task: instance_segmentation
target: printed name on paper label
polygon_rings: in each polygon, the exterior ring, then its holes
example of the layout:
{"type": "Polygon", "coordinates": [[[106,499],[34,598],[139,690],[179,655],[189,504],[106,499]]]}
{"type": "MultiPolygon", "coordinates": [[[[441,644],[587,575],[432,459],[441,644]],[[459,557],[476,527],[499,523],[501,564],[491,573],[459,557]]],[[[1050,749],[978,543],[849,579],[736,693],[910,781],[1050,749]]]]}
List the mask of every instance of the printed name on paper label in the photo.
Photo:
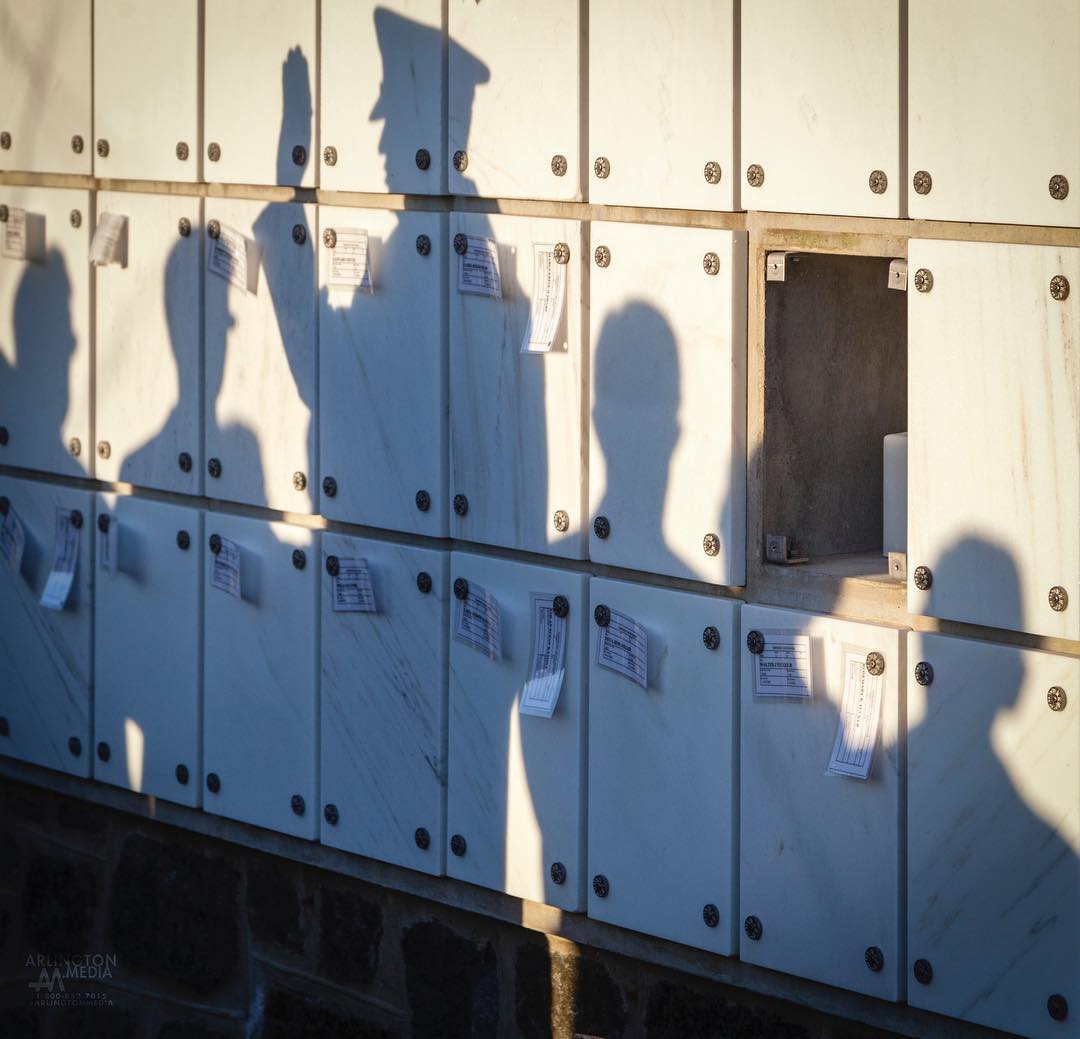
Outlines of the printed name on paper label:
{"type": "Polygon", "coordinates": [[[109,213],[101,213],[91,243],[89,257],[91,263],[100,266],[116,263],[126,266],[127,224],[129,219],[124,215],[109,213]]]}
{"type": "Polygon", "coordinates": [[[469,581],[469,590],[466,599],[457,599],[454,630],[454,637],[476,648],[492,659],[501,658],[501,609],[496,597],[479,586],[469,581]]]}
{"type": "Polygon", "coordinates": [[[869,777],[878,734],[880,712],[884,689],[884,675],[871,675],[866,666],[868,650],[844,649],[844,687],[837,732],[827,770],[827,774],[865,780],[869,777]]]}
{"type": "Polygon", "coordinates": [[[17,515],[14,506],[9,503],[7,514],[3,516],[0,525],[0,553],[15,574],[21,573],[22,563],[25,547],[25,531],[23,525],[17,515]]]}
{"type": "Polygon", "coordinates": [[[53,562],[39,604],[47,609],[60,611],[64,609],[70,595],[77,563],[79,548],[79,530],[72,521],[72,510],[58,506],[56,510],[53,562]]]}
{"type": "Polygon", "coordinates": [[[220,551],[212,555],[211,586],[238,599],[241,597],[241,556],[239,546],[228,538],[220,537],[220,551]]]}
{"type": "Polygon", "coordinates": [[[522,353],[545,353],[550,351],[561,322],[564,306],[567,271],[567,264],[556,263],[554,245],[536,245],[534,249],[534,283],[529,322],[524,335],[521,349],[522,353]]]}
{"type": "Polygon", "coordinates": [[[771,697],[783,699],[812,699],[811,654],[811,636],[780,632],[766,632],[763,652],[754,657],[754,695],[760,697],[771,697]]]}
{"type": "Polygon", "coordinates": [[[480,236],[466,235],[467,249],[464,255],[459,256],[458,275],[458,293],[477,295],[501,300],[501,280],[497,245],[493,240],[480,236]]]}
{"type": "Polygon", "coordinates": [[[631,618],[611,609],[609,625],[600,628],[596,661],[599,666],[622,675],[643,688],[647,688],[648,652],[648,641],[646,629],[631,618]]]}
{"type": "Polygon", "coordinates": [[[335,228],[336,240],[333,248],[328,250],[330,258],[330,268],[328,280],[328,288],[333,291],[353,293],[359,290],[371,292],[372,288],[369,260],[369,238],[367,230],[352,228],[335,228]]]}
{"type": "Polygon", "coordinates": [[[104,529],[98,528],[99,548],[99,556],[101,568],[106,574],[113,575],[118,571],[118,558],[119,524],[114,516],[106,516],[107,523],[104,529]]]}
{"type": "Polygon", "coordinates": [[[221,224],[218,235],[209,239],[209,246],[207,250],[207,270],[228,282],[239,290],[256,294],[258,271],[258,248],[254,242],[229,226],[221,224]]]}
{"type": "Polygon", "coordinates": [[[332,577],[333,612],[356,612],[373,613],[377,612],[374,591],[367,560],[363,558],[339,558],[338,563],[338,573],[332,577]]]}
{"type": "Polygon", "coordinates": [[[565,676],[565,664],[567,633],[567,618],[555,613],[555,595],[537,594],[533,596],[533,640],[530,673],[522,692],[519,707],[521,714],[550,718],[555,711],[565,676]]]}
{"type": "Polygon", "coordinates": [[[3,224],[2,247],[2,255],[6,258],[24,260],[28,258],[27,232],[27,215],[25,209],[9,208],[7,221],[3,224]]]}

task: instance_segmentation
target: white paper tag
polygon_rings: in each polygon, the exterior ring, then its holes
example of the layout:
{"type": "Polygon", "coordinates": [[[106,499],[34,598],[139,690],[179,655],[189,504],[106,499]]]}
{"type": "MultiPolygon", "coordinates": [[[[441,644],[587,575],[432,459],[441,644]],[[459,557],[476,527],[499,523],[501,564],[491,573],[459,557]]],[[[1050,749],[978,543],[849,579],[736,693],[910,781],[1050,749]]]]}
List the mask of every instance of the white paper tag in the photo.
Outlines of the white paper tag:
{"type": "Polygon", "coordinates": [[[53,562],[39,604],[45,608],[59,611],[64,609],[70,594],[78,558],[79,542],[79,530],[72,521],[72,510],[57,506],[55,517],[55,529],[53,562]]]}
{"type": "Polygon", "coordinates": [[[369,261],[368,231],[364,229],[348,228],[335,228],[336,242],[333,249],[329,250],[330,260],[330,268],[328,286],[331,291],[354,293],[361,289],[368,292],[373,291],[369,261]]]}
{"type": "Polygon", "coordinates": [[[27,232],[27,215],[25,209],[9,208],[7,221],[3,225],[2,248],[2,255],[6,258],[24,260],[28,258],[27,232]]]}
{"type": "Polygon", "coordinates": [[[238,599],[241,597],[241,558],[239,546],[227,538],[220,537],[220,549],[213,557],[211,576],[211,587],[216,588],[238,599]]]}
{"type": "Polygon", "coordinates": [[[356,612],[373,613],[377,612],[375,597],[367,560],[363,558],[339,558],[338,563],[338,573],[332,578],[333,612],[356,612]]]}
{"type": "Polygon", "coordinates": [[[502,299],[498,252],[496,243],[492,240],[481,236],[467,235],[467,252],[459,257],[458,274],[458,293],[477,295],[497,299],[502,299]]]}
{"type": "Polygon", "coordinates": [[[119,524],[115,516],[104,516],[107,522],[104,531],[98,526],[99,552],[99,557],[101,568],[106,574],[113,575],[118,571],[118,556],[119,524]]]}
{"type": "Polygon", "coordinates": [[[555,595],[537,594],[533,596],[533,639],[530,674],[521,694],[519,709],[522,714],[550,718],[554,713],[564,680],[567,633],[567,622],[565,616],[557,616],[555,612],[555,595]]]}
{"type": "Polygon", "coordinates": [[[255,294],[257,286],[258,272],[258,247],[253,241],[227,225],[220,224],[217,237],[209,238],[209,247],[207,251],[207,270],[227,281],[240,290],[255,294]]]}
{"type": "Polygon", "coordinates": [[[521,353],[549,353],[560,325],[564,306],[567,264],[558,264],[555,259],[555,247],[551,245],[536,245],[534,249],[534,281],[529,322],[522,341],[521,353]]]}
{"type": "Polygon", "coordinates": [[[116,263],[126,267],[127,224],[129,219],[124,215],[109,213],[101,213],[91,243],[89,257],[91,263],[100,266],[116,263]]]}
{"type": "Polygon", "coordinates": [[[643,688],[647,688],[648,652],[647,630],[631,618],[612,609],[607,627],[601,627],[597,645],[597,665],[623,675],[643,688]]]}
{"type": "Polygon", "coordinates": [[[835,741],[827,769],[827,774],[865,780],[869,777],[877,738],[885,675],[872,676],[866,668],[867,650],[844,649],[844,689],[835,741]]]}
{"type": "Polygon", "coordinates": [[[16,513],[14,506],[9,503],[7,513],[2,518],[0,525],[0,553],[16,575],[21,573],[21,569],[25,546],[25,533],[24,528],[16,513]]]}
{"type": "Polygon", "coordinates": [[[497,599],[480,586],[470,582],[467,598],[456,600],[456,609],[454,637],[478,649],[492,659],[501,658],[501,610],[497,599]]]}
{"type": "Polygon", "coordinates": [[[812,698],[811,658],[811,636],[782,632],[766,632],[763,652],[754,657],[754,695],[758,697],[807,700],[812,698]]]}

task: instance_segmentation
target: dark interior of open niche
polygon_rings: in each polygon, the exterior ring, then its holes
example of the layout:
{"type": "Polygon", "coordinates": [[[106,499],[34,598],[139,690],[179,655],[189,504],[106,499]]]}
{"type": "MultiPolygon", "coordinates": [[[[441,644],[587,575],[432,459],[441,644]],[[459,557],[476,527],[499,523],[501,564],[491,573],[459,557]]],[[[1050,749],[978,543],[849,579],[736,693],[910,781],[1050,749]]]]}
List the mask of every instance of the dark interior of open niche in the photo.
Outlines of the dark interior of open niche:
{"type": "Polygon", "coordinates": [[[788,252],[784,264],[784,280],[766,281],[765,359],[764,486],[763,516],[766,533],[787,536],[792,557],[807,557],[811,566],[828,565],[853,575],[887,577],[887,561],[883,556],[883,437],[907,430],[907,292],[890,288],[890,260],[886,258],[788,252]]]}

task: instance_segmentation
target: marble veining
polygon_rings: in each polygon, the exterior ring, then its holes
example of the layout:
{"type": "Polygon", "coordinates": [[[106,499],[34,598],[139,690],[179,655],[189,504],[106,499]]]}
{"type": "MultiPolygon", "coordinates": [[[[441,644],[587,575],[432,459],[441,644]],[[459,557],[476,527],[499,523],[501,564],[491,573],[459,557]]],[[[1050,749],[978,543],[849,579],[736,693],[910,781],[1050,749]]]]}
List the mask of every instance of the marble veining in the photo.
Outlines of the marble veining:
{"type": "Polygon", "coordinates": [[[10,736],[0,737],[0,753],[75,775],[90,775],[91,598],[92,576],[90,537],[93,520],[93,498],[89,493],[0,476],[0,496],[7,498],[24,526],[26,545],[21,574],[15,575],[6,563],[0,564],[0,675],[0,714],[7,718],[10,736]],[[43,609],[38,602],[52,564],[56,507],[80,510],[84,518],[79,540],[79,557],[67,608],[61,612],[43,609]],[[81,753],[71,754],[69,738],[81,740],[81,753]]]}
{"type": "Polygon", "coordinates": [[[588,877],[601,874],[609,878],[609,896],[600,899],[589,887],[588,912],[591,917],[724,955],[737,952],[737,725],[738,604],[729,601],[625,582],[594,578],[590,588],[588,877]],[[644,625],[649,639],[649,687],[646,691],[595,663],[599,630],[590,611],[602,603],[644,625]],[[715,651],[705,647],[701,633],[708,626],[716,626],[721,644],[715,651]],[[718,925],[710,928],[702,918],[705,905],[718,909],[718,925]]]}
{"type": "Polygon", "coordinates": [[[438,875],[445,869],[446,695],[449,554],[328,533],[323,535],[323,557],[366,558],[376,597],[377,613],[333,612],[331,578],[321,569],[320,607],[322,621],[321,766],[323,803],[335,804],[340,814],[337,824],[322,823],[321,842],[364,855],[438,875]],[[433,587],[426,595],[417,588],[417,574],[429,573],[433,587]],[[417,828],[427,829],[431,846],[422,850],[414,840],[417,828]]]}

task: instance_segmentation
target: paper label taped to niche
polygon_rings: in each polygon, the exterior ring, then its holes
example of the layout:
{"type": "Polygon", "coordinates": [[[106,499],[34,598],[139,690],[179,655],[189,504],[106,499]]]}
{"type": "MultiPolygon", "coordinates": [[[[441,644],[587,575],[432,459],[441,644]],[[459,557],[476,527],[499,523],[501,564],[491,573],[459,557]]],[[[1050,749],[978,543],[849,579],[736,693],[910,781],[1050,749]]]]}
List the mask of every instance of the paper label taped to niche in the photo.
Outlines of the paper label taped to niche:
{"type": "Polygon", "coordinates": [[[864,780],[869,777],[877,738],[885,675],[872,676],[866,668],[867,650],[844,650],[844,688],[836,737],[827,770],[829,774],[864,780]]]}
{"type": "Polygon", "coordinates": [[[53,562],[39,604],[45,608],[59,611],[64,609],[70,595],[77,563],[79,548],[79,529],[72,521],[72,509],[56,507],[53,562]]]}
{"type": "Polygon", "coordinates": [[[367,560],[363,558],[338,558],[338,572],[333,578],[333,612],[354,612],[373,613],[377,612],[374,591],[367,560]]]}
{"type": "Polygon", "coordinates": [[[454,637],[485,653],[490,659],[498,659],[501,655],[501,608],[496,598],[480,586],[470,582],[466,599],[456,599],[454,637]]]}
{"type": "Polygon", "coordinates": [[[335,228],[336,240],[333,248],[328,250],[330,257],[330,270],[327,284],[330,290],[338,292],[353,293],[359,290],[372,291],[369,261],[369,238],[367,229],[349,228],[335,228]]]}
{"type": "Polygon", "coordinates": [[[255,243],[231,227],[221,224],[217,236],[209,238],[209,246],[207,250],[207,270],[228,282],[242,291],[255,293],[257,284],[258,268],[258,249],[255,243]]]}
{"type": "Polygon", "coordinates": [[[459,256],[458,275],[458,293],[477,295],[501,300],[501,280],[497,245],[493,240],[480,236],[466,235],[467,249],[465,254],[459,256]]]}
{"type": "Polygon", "coordinates": [[[16,513],[14,506],[9,503],[7,512],[0,523],[0,553],[15,574],[20,574],[25,547],[25,533],[24,528],[16,513]]]}
{"type": "Polygon", "coordinates": [[[241,598],[241,554],[238,544],[226,538],[220,537],[220,551],[213,555],[211,574],[211,587],[218,589],[238,599],[241,598]]]}
{"type": "Polygon", "coordinates": [[[780,632],[766,632],[763,652],[754,657],[754,695],[760,697],[772,697],[784,699],[812,699],[811,658],[811,636],[780,632]]]}
{"type": "Polygon", "coordinates": [[[27,259],[27,215],[25,209],[9,208],[7,221],[3,224],[2,253],[5,258],[21,260],[27,259]]]}
{"type": "Polygon", "coordinates": [[[128,219],[125,215],[110,213],[101,213],[91,243],[89,257],[91,264],[101,266],[117,263],[126,266],[127,225],[128,219]]]}
{"type": "Polygon", "coordinates": [[[521,349],[522,353],[545,353],[550,351],[561,323],[564,305],[567,270],[567,264],[556,263],[554,245],[536,245],[534,249],[534,283],[529,322],[524,335],[521,349]]]}
{"type": "Polygon", "coordinates": [[[533,645],[530,673],[522,692],[519,709],[522,714],[551,718],[555,710],[564,680],[567,633],[566,616],[557,616],[555,612],[555,595],[539,594],[533,597],[533,645]]]}
{"type": "Polygon", "coordinates": [[[622,675],[643,688],[647,688],[648,648],[647,632],[642,626],[631,618],[612,609],[607,627],[601,627],[597,645],[597,665],[622,675]]]}

